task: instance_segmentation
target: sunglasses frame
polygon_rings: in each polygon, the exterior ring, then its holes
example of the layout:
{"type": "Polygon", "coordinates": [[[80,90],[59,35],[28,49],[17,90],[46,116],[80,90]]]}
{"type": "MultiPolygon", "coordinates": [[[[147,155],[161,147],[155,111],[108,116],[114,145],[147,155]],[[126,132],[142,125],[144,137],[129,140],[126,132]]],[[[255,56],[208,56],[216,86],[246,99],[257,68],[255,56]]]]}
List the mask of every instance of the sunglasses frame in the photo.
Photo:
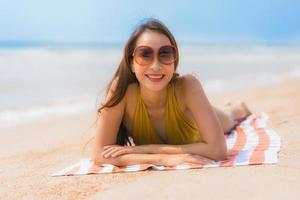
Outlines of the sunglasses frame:
{"type": "Polygon", "coordinates": [[[173,45],[164,45],[159,48],[156,52],[156,54],[153,48],[149,46],[145,45],[141,45],[141,46],[136,47],[133,52],[132,56],[136,63],[143,66],[148,66],[152,64],[154,60],[154,56],[149,64],[141,64],[138,62],[137,61],[135,57],[136,50],[139,48],[144,47],[150,48],[157,57],[158,61],[162,64],[166,65],[170,65],[174,63],[175,63],[178,58],[178,52],[177,48],[173,45]],[[163,48],[164,47],[170,47],[174,48],[175,52],[176,52],[174,61],[171,63],[166,63],[168,64],[161,62],[159,55],[159,52],[161,48],[163,48]]]}

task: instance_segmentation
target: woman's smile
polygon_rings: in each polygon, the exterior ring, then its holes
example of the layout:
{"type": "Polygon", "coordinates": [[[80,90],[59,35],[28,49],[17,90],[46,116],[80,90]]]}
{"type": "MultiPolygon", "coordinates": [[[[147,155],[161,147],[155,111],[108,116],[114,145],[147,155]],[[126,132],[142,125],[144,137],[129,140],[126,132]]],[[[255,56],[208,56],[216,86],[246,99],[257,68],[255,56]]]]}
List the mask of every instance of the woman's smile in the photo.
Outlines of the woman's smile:
{"type": "Polygon", "coordinates": [[[145,76],[152,82],[159,82],[166,76],[163,74],[146,74],[145,76]]]}

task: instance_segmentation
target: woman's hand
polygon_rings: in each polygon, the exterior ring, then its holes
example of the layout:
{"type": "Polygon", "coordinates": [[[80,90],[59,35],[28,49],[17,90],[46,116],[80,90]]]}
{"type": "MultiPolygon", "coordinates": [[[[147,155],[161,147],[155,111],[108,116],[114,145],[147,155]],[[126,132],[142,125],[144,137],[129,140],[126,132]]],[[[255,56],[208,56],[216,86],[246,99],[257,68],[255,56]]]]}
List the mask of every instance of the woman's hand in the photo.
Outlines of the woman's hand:
{"type": "Polygon", "coordinates": [[[189,154],[164,154],[164,155],[161,160],[160,165],[169,166],[175,166],[181,164],[196,164],[205,165],[213,162],[213,160],[207,158],[199,155],[189,154]]]}
{"type": "Polygon", "coordinates": [[[101,154],[104,158],[116,157],[121,155],[128,154],[137,154],[146,153],[142,147],[136,146],[129,146],[111,145],[107,145],[109,146],[104,146],[103,151],[101,154]]]}

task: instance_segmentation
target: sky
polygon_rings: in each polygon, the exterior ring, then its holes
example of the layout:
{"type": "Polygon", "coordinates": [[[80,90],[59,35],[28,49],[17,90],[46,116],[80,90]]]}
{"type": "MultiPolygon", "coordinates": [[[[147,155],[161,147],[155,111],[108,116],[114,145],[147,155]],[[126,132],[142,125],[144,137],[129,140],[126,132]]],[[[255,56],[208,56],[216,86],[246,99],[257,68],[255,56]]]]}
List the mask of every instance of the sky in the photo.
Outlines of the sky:
{"type": "Polygon", "coordinates": [[[146,1],[140,0],[51,0],[46,1],[36,0],[0,0],[0,44],[3,44],[15,41],[33,41],[67,43],[77,42],[81,43],[94,43],[101,42],[108,43],[113,42],[122,43],[126,41],[137,24],[143,19],[149,17],[154,17],[164,22],[174,35],[176,39],[182,42],[221,43],[256,43],[279,44],[300,44],[300,0],[294,0],[186,0],[182,1],[168,0],[151,0],[146,1]]]}

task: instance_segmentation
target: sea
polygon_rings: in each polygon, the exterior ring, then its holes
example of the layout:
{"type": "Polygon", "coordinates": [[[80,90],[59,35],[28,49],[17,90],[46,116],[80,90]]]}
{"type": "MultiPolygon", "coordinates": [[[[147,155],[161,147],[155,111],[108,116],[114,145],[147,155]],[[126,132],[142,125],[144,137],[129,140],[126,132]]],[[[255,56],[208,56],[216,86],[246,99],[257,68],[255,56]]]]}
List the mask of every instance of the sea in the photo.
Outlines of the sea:
{"type": "MultiPolygon", "coordinates": [[[[107,85],[112,78],[120,62],[123,51],[122,45],[113,45],[73,47],[45,46],[41,45],[33,46],[28,45],[16,46],[0,45],[0,128],[9,127],[15,127],[21,124],[35,122],[61,116],[74,115],[87,112],[95,112],[103,99],[107,85]]],[[[178,70],[180,74],[191,73],[198,77],[208,94],[217,94],[232,91],[236,91],[259,87],[293,78],[300,78],[300,46],[294,45],[221,45],[191,44],[179,45],[180,56],[178,70]]]]}

